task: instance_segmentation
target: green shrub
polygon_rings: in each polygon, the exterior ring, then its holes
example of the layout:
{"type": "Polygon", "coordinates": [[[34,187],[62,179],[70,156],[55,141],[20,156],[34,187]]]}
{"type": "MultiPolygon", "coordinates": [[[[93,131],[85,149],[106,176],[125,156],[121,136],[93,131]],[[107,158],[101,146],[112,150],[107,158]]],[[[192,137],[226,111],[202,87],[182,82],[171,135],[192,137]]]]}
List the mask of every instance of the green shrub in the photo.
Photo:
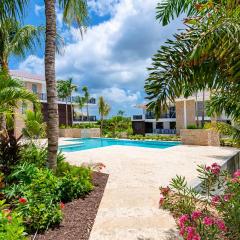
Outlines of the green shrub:
{"type": "Polygon", "coordinates": [[[188,125],[187,128],[188,129],[198,129],[198,127],[194,124],[190,124],[192,125],[188,125]]]}
{"type": "Polygon", "coordinates": [[[1,200],[3,201],[0,201],[0,239],[3,240],[27,240],[27,238],[25,236],[25,228],[24,228],[22,219],[15,211],[11,211],[5,203],[5,200],[1,200]]]}
{"type": "Polygon", "coordinates": [[[60,125],[60,129],[63,129],[76,128],[84,129],[89,128],[99,128],[100,126],[99,124],[95,123],[77,123],[79,124],[74,124],[71,126],[67,125],[69,126],[64,125],[60,125]]]}
{"type": "Polygon", "coordinates": [[[149,140],[166,141],[180,141],[180,137],[175,135],[171,136],[167,135],[149,135],[145,136],[141,135],[132,135],[128,137],[129,139],[134,140],[149,140]]]}
{"type": "Polygon", "coordinates": [[[57,173],[61,178],[60,186],[61,192],[61,200],[65,202],[70,201],[73,199],[78,198],[85,195],[94,188],[93,187],[91,180],[91,170],[88,168],[73,166],[72,166],[66,162],[63,162],[58,164],[57,173]]]}

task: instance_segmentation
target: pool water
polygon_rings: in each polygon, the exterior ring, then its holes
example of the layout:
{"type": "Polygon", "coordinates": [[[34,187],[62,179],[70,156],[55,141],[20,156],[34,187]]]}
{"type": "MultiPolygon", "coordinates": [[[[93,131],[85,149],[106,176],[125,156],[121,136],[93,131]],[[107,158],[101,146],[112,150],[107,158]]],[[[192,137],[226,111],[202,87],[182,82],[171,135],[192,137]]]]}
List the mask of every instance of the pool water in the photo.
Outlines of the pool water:
{"type": "Polygon", "coordinates": [[[77,139],[66,140],[72,142],[71,144],[58,147],[64,152],[72,152],[90,149],[103,147],[116,145],[127,146],[143,147],[150,148],[158,148],[162,149],[178,145],[181,143],[179,142],[174,142],[154,141],[146,141],[126,140],[108,139],[106,138],[81,138],[77,139]]]}

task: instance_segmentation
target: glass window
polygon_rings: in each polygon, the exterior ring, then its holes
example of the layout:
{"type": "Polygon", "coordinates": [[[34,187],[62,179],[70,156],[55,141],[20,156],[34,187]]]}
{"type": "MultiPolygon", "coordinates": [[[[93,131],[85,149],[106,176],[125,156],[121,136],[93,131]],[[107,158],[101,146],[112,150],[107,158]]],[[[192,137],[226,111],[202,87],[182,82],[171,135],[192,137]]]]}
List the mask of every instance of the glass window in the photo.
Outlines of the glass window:
{"type": "Polygon", "coordinates": [[[32,91],[33,93],[37,93],[37,84],[32,84],[32,91]]]}

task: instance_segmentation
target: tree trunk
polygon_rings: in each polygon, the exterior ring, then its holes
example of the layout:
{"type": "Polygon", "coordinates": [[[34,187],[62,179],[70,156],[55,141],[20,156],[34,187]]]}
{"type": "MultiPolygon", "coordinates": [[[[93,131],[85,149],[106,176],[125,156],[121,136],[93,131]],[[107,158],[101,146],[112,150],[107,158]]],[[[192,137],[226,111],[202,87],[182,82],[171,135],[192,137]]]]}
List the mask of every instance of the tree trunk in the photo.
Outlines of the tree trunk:
{"type": "Polygon", "coordinates": [[[57,166],[58,137],[59,135],[59,122],[58,109],[57,96],[55,74],[55,60],[56,28],[56,23],[55,4],[55,0],[45,0],[46,29],[45,55],[45,73],[47,92],[48,114],[47,128],[48,144],[48,164],[49,168],[55,170],[57,166]]]}
{"type": "Polygon", "coordinates": [[[88,101],[87,99],[87,118],[89,125],[90,123],[89,114],[88,101]]]}
{"type": "Polygon", "coordinates": [[[100,131],[100,135],[102,138],[103,126],[103,116],[101,116],[101,122],[100,131]]]}
{"type": "Polygon", "coordinates": [[[203,100],[202,111],[202,127],[204,127],[205,115],[205,92],[203,89],[203,95],[202,102],[203,100]]]}
{"type": "Polygon", "coordinates": [[[72,96],[70,96],[71,110],[71,125],[73,125],[74,109],[73,108],[72,100],[72,96]]]}
{"type": "Polygon", "coordinates": [[[65,116],[66,120],[65,123],[67,127],[68,125],[68,110],[67,99],[66,97],[65,112],[66,110],[65,116]]]}
{"type": "Polygon", "coordinates": [[[198,109],[198,94],[197,96],[198,92],[197,91],[196,96],[196,100],[195,109],[197,120],[197,127],[199,127],[199,122],[198,109]]]}

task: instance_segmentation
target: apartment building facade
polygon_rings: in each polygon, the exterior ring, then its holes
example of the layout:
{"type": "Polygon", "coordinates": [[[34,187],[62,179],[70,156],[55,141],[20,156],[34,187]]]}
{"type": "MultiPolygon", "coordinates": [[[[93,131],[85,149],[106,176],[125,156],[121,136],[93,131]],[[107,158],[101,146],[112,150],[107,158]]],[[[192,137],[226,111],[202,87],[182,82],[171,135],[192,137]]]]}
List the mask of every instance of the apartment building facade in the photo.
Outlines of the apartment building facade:
{"type": "Polygon", "coordinates": [[[147,110],[144,104],[135,106],[140,109],[143,113],[132,116],[132,122],[133,130],[135,134],[178,134],[180,131],[180,129],[186,129],[188,126],[193,125],[201,124],[202,120],[204,120],[204,122],[217,121],[231,122],[231,119],[229,118],[223,113],[219,116],[215,118],[208,116],[205,107],[207,102],[210,98],[210,92],[206,91],[204,92],[200,92],[188,98],[179,98],[175,100],[175,104],[171,104],[166,111],[162,113],[159,119],[156,119],[155,114],[147,110]]]}
{"type": "MultiPolygon", "coordinates": [[[[18,79],[23,82],[24,86],[30,91],[34,93],[38,96],[40,102],[43,115],[44,121],[47,121],[48,116],[47,115],[47,111],[48,103],[47,105],[46,83],[44,77],[40,75],[32,74],[23,71],[11,70],[10,75],[14,78],[18,79]]],[[[88,120],[86,114],[82,113],[81,115],[78,107],[76,103],[74,103],[76,96],[73,96],[71,100],[69,97],[67,102],[68,120],[68,124],[71,125],[77,123],[83,122],[88,120]],[[73,111],[73,119],[72,116],[71,101],[72,99],[73,111]]],[[[14,116],[15,129],[14,130],[16,136],[21,135],[22,130],[24,127],[24,112],[28,109],[34,110],[32,104],[19,103],[19,106],[14,116]]],[[[66,123],[66,100],[58,98],[59,125],[62,125],[66,123]]],[[[90,108],[96,105],[96,98],[91,98],[88,104],[90,108]]],[[[89,121],[95,121],[97,120],[96,116],[89,116],[89,121]]]]}

